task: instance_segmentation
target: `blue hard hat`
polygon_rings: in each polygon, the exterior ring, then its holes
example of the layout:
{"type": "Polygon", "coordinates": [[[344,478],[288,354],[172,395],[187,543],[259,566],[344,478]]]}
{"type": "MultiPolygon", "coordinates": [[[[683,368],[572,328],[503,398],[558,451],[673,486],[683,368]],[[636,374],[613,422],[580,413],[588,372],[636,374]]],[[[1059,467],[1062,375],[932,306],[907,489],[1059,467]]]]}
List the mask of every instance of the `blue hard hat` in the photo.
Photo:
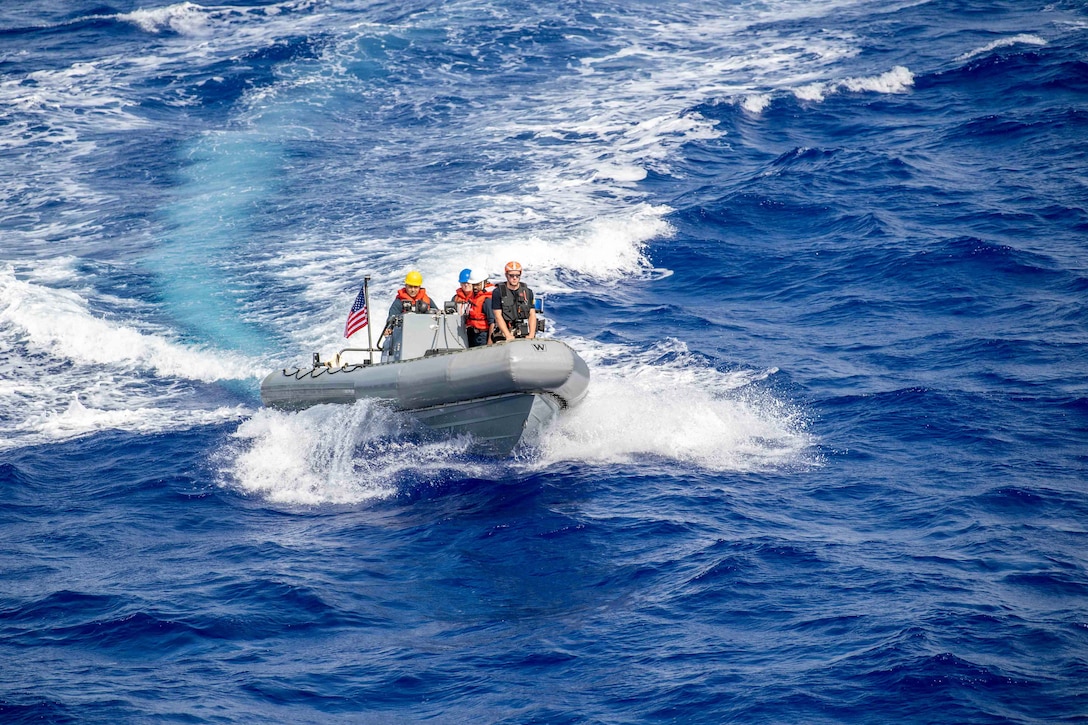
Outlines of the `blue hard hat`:
{"type": "Polygon", "coordinates": [[[471,279],[472,275],[471,269],[468,268],[461,270],[459,277],[459,283],[467,283],[471,279]]]}

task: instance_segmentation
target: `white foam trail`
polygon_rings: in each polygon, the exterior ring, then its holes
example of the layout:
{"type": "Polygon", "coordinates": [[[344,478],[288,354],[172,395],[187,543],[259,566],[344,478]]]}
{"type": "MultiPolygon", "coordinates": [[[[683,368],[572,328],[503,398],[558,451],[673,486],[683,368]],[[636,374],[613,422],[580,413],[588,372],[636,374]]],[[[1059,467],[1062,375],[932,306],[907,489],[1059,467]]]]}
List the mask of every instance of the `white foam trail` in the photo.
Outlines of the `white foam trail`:
{"type": "MultiPolygon", "coordinates": [[[[343,239],[350,253],[317,260],[305,256],[320,244],[300,243],[298,258],[288,249],[281,259],[302,259],[310,272],[300,280],[318,294],[346,296],[361,271],[373,273],[372,299],[386,303],[410,269],[419,269],[431,294],[446,299],[461,267],[498,272],[508,259],[517,259],[532,270],[530,285],[542,292],[570,291],[560,280],[574,276],[606,280],[642,278],[651,266],[645,252],[648,242],[670,235],[667,206],[648,204],[639,183],[651,172],[670,173],[670,160],[687,144],[721,137],[723,131],[692,108],[725,97],[747,97],[749,110],[761,110],[770,100],[765,88],[796,80],[801,66],[809,76],[822,75],[837,62],[856,53],[856,40],[826,31],[814,38],[763,31],[755,41],[747,32],[753,24],[821,15],[853,1],[820,4],[777,2],[729,15],[693,4],[646,14],[619,13],[600,19],[604,26],[616,28],[616,42],[601,45],[611,50],[578,58],[570,73],[557,73],[531,93],[489,94],[485,102],[460,104],[440,142],[394,122],[383,126],[381,141],[368,150],[359,178],[376,178],[402,167],[401,149],[410,145],[415,157],[438,167],[446,161],[449,147],[480,149],[484,156],[510,159],[509,170],[470,171],[457,195],[429,197],[419,206],[397,194],[388,204],[404,216],[390,224],[392,238],[343,239]]],[[[289,114],[294,128],[309,128],[314,122],[297,114],[315,94],[373,95],[373,88],[343,70],[359,63],[360,46],[423,28],[432,30],[441,15],[422,13],[394,27],[362,22],[326,46],[321,64],[281,65],[281,82],[249,95],[252,111],[246,125],[259,130],[268,120],[281,126],[289,114]]],[[[453,67],[435,71],[431,82],[400,85],[392,102],[425,115],[446,92],[474,100],[472,73],[453,67]]],[[[288,323],[291,334],[314,345],[312,316],[305,326],[288,323]]],[[[335,331],[340,314],[329,309],[317,323],[322,330],[335,331]]],[[[398,184],[372,184],[365,190],[382,204],[383,195],[398,184]]],[[[453,49],[462,41],[456,34],[449,39],[453,49]]],[[[398,73],[394,57],[387,67],[398,73]]]]}
{"type": "Polygon", "coordinates": [[[994,50],[1015,45],[1033,45],[1040,46],[1048,44],[1046,40],[1037,35],[1031,34],[1019,34],[1014,36],[996,40],[983,46],[967,52],[955,58],[957,62],[962,62],[981,55],[987,54],[994,50]]]}
{"type": "MultiPolygon", "coordinates": [[[[184,345],[166,338],[166,333],[141,322],[142,329],[92,313],[86,300],[73,290],[18,279],[11,264],[0,269],[0,369],[10,382],[0,387],[0,417],[9,422],[9,435],[0,440],[0,449],[62,440],[106,429],[153,432],[217,423],[239,418],[248,411],[241,405],[225,406],[215,400],[197,400],[194,383],[253,379],[260,373],[254,361],[237,356],[184,345]]],[[[26,276],[56,285],[73,280],[72,258],[62,258],[41,264],[26,276]]],[[[133,300],[120,300],[127,314],[141,311],[133,300]]],[[[114,298],[100,297],[98,303],[107,303],[114,298]]]]}
{"type": "MultiPolygon", "coordinates": [[[[1,147],[19,173],[0,175],[0,192],[23,199],[15,242],[21,254],[87,254],[87,248],[138,254],[157,243],[158,228],[121,239],[102,233],[101,220],[133,201],[162,209],[163,199],[113,197],[121,186],[80,186],[88,159],[98,160],[103,132],[134,136],[151,129],[174,141],[195,132],[142,110],[160,104],[167,108],[205,102],[194,78],[206,83],[214,65],[310,34],[323,55],[276,62],[273,80],[244,94],[218,132],[233,143],[209,146],[208,155],[260,151],[278,159],[277,143],[345,136],[367,151],[323,160],[313,144],[320,173],[338,175],[319,193],[349,191],[391,216],[369,226],[364,213],[330,232],[320,214],[306,215],[300,239],[260,239],[261,254],[240,254],[231,279],[280,277],[297,284],[273,306],[264,298],[243,300],[239,314],[289,338],[290,352],[338,349],[344,316],[363,273],[373,273],[373,318],[379,319],[407,270],[420,268],[434,297],[448,299],[458,270],[466,266],[496,273],[513,257],[528,267],[527,282],[540,293],[571,293],[586,290],[581,281],[623,281],[670,273],[653,269],[647,245],[672,233],[666,206],[652,204],[641,182],[651,173],[668,173],[685,146],[720,138],[724,131],[695,109],[710,102],[741,102],[749,113],[762,112],[775,94],[821,82],[824,88],[899,93],[914,81],[906,71],[832,82],[840,63],[858,53],[857,38],[829,29],[811,33],[783,20],[819,16],[857,0],[818,3],[775,0],[740,6],[736,13],[696,1],[603,15],[592,23],[606,32],[569,65],[528,88],[480,90],[474,67],[413,67],[409,77],[426,82],[399,82],[411,53],[398,54],[392,43],[377,61],[361,48],[418,33],[445,32],[443,47],[469,58],[481,51],[456,22],[481,11],[478,2],[454,2],[402,16],[395,24],[353,22],[370,9],[300,0],[252,8],[179,3],[112,16],[139,28],[140,42],[104,49],[85,63],[0,80],[1,147]],[[391,182],[422,167],[441,168],[466,169],[456,193],[430,195],[391,182]],[[420,134],[420,125],[403,117],[426,118],[437,105],[451,109],[442,134],[420,134]],[[359,109],[360,96],[375,108],[407,109],[375,112],[358,125],[343,121],[343,112],[359,109]],[[162,92],[149,91],[149,79],[172,79],[162,92]],[[374,59],[374,79],[356,71],[374,59]],[[479,154],[458,167],[459,154],[479,154]]],[[[193,416],[235,415],[215,403],[192,401],[193,383],[253,377],[257,362],[181,342],[147,310],[66,288],[64,280],[18,279],[0,269],[0,341],[19,352],[0,363],[20,371],[47,368],[52,378],[35,389],[31,413],[17,413],[27,435],[61,435],[98,426],[151,426],[154,417],[126,419],[128,409],[165,406],[193,416]],[[103,382],[108,391],[86,392],[87,379],[103,382]]],[[[202,171],[226,169],[219,192],[245,200],[225,213],[244,237],[247,209],[258,207],[250,166],[187,158],[184,167],[194,169],[192,188],[171,188],[183,211],[201,212],[202,171]]],[[[655,444],[614,441],[597,453],[574,450],[597,424],[590,414],[555,444],[587,459],[641,455],[655,444]]],[[[727,392],[704,401],[723,438],[740,429],[744,401],[727,392]]],[[[319,208],[324,199],[304,195],[313,170],[304,160],[282,169],[298,209],[319,208]]],[[[659,373],[653,361],[633,355],[654,372],[644,373],[604,358],[595,370],[606,392],[613,381],[659,373]]],[[[512,68],[524,62],[523,49],[484,34],[490,52],[512,68]]],[[[790,430],[771,406],[751,399],[749,409],[790,430]]],[[[672,416],[667,400],[646,393],[644,403],[672,416]]],[[[681,457],[717,464],[698,446],[681,457]]],[[[548,21],[548,7],[525,23],[548,21]]],[[[20,407],[12,389],[4,411],[20,407]]],[[[356,496],[344,472],[345,497],[356,496]]]]}
{"type": "Polygon", "coordinates": [[[0,324],[22,331],[31,350],[66,359],[82,365],[106,365],[147,370],[160,376],[203,381],[257,379],[263,372],[254,362],[236,354],[189,347],[170,341],[161,334],[142,332],[126,324],[106,320],[91,313],[81,296],[69,290],[44,287],[16,279],[14,268],[9,265],[0,270],[0,324]]]}
{"type": "MultiPolygon", "coordinates": [[[[125,407],[101,408],[89,407],[82,402],[75,393],[63,410],[32,414],[18,423],[13,431],[16,436],[0,441],[0,449],[26,446],[46,442],[56,442],[107,430],[119,430],[147,434],[222,423],[243,418],[250,411],[242,406],[223,407],[207,410],[183,410],[173,405],[156,407],[166,401],[142,400],[129,395],[124,402],[125,407]]],[[[4,397],[4,391],[0,389],[0,400],[4,397]]]]}

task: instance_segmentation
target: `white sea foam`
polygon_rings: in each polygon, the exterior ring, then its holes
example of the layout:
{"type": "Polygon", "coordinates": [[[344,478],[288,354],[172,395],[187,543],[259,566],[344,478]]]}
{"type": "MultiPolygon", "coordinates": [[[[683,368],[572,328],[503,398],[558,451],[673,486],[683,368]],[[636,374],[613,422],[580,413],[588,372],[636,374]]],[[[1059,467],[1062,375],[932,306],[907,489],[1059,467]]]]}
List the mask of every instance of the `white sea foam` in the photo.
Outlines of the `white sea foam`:
{"type": "Polygon", "coordinates": [[[836,81],[812,83],[795,88],[793,92],[796,97],[802,100],[816,102],[822,101],[829,95],[845,91],[857,93],[867,92],[889,94],[906,93],[914,84],[914,74],[904,66],[897,66],[887,72],[876,76],[841,79],[836,81]]]}
{"type": "MultiPolygon", "coordinates": [[[[248,35],[254,32],[254,26],[260,28],[262,20],[273,17],[287,11],[298,12],[314,6],[313,0],[292,0],[287,2],[254,8],[200,5],[187,1],[158,8],[140,9],[114,16],[119,20],[131,23],[148,33],[159,34],[167,31],[199,39],[218,35],[223,27],[229,25],[236,31],[248,35]]],[[[307,19],[295,17],[296,22],[305,23],[307,19]]]]}
{"type": "Polygon", "coordinates": [[[250,411],[242,406],[227,406],[204,410],[180,410],[167,399],[142,398],[130,396],[123,401],[124,407],[99,408],[85,405],[78,393],[73,395],[63,409],[45,411],[31,414],[16,424],[9,439],[0,441],[0,448],[23,446],[46,442],[60,441],[106,430],[120,430],[146,434],[222,423],[243,418],[250,411]]]}
{"type": "Polygon", "coordinates": [[[0,448],[73,437],[98,430],[117,428],[140,433],[218,422],[239,418],[246,410],[241,406],[195,401],[191,383],[253,379],[261,373],[255,362],[238,355],[189,346],[168,339],[165,332],[142,323],[148,329],[140,330],[123,321],[107,319],[91,311],[86,300],[73,290],[37,283],[45,279],[58,284],[73,275],[71,258],[61,258],[42,264],[29,274],[36,282],[19,279],[10,265],[0,269],[0,366],[12,383],[0,389],[0,415],[10,423],[11,432],[0,448]]]}
{"type": "Polygon", "coordinates": [[[748,95],[744,97],[741,103],[742,108],[747,111],[754,114],[759,114],[769,106],[772,100],[770,95],[757,93],[748,95]]]}
{"type": "Polygon", "coordinates": [[[324,405],[293,413],[262,409],[240,426],[233,439],[219,453],[221,482],[278,503],[311,505],[324,504],[354,504],[396,495],[401,480],[434,480],[451,471],[454,478],[485,475],[490,468],[499,465],[464,457],[468,439],[421,439],[415,423],[409,417],[394,412],[373,401],[361,401],[352,406],[324,405]]]}
{"type": "MultiPolygon", "coordinates": [[[[650,173],[672,173],[670,161],[684,145],[719,138],[722,132],[692,107],[725,96],[751,97],[749,108],[762,110],[771,97],[755,88],[773,86],[786,68],[795,67],[788,79],[817,74],[856,52],[853,37],[827,32],[816,38],[776,37],[763,31],[757,39],[743,34],[750,25],[771,19],[815,15],[850,2],[813,7],[798,3],[775,3],[760,12],[724,16],[693,5],[644,17],[627,14],[606,20],[628,26],[618,36],[631,42],[608,53],[580,58],[572,74],[557,74],[527,95],[494,96],[459,106],[457,119],[436,139],[386,125],[379,146],[369,149],[357,176],[371,179],[401,168],[403,147],[413,148],[413,158],[444,165],[448,148],[479,148],[496,157],[509,156],[511,171],[493,171],[478,180],[466,176],[459,194],[429,198],[417,207],[398,194],[390,203],[403,210],[404,228],[396,238],[351,240],[354,266],[373,272],[375,297],[388,298],[409,269],[420,268],[431,292],[450,293],[444,288],[463,266],[498,271],[507,259],[516,258],[534,270],[533,286],[547,292],[567,289],[550,270],[606,279],[639,278],[652,265],[645,252],[648,242],[669,235],[668,207],[647,205],[638,183],[650,173]]],[[[359,34],[328,45],[320,70],[326,80],[312,78],[304,65],[297,76],[284,68],[283,82],[254,94],[254,125],[284,117],[273,109],[300,109],[295,94],[311,96],[327,82],[329,69],[345,69],[357,64],[360,44],[407,32],[404,28],[365,23],[351,26],[359,34]]],[[[426,115],[442,93],[473,97],[472,74],[447,67],[430,82],[398,86],[395,103],[426,115]]],[[[339,268],[320,269],[324,287],[347,288],[343,260],[328,260],[339,268]]],[[[372,89],[347,75],[337,92],[371,94],[372,89]]],[[[415,16],[410,24],[427,26],[428,16],[415,16]]],[[[375,193],[400,186],[392,179],[375,193]]],[[[313,125],[292,115],[300,128],[313,125]]]]}
{"type": "Polygon", "coordinates": [[[1047,41],[1038,35],[1032,34],[1016,34],[1018,35],[995,40],[985,45],[967,52],[955,58],[957,62],[962,62],[978,56],[986,54],[1000,48],[1010,47],[1016,45],[1034,45],[1039,46],[1046,45],[1047,41]]]}
{"type": "Polygon", "coordinates": [[[118,19],[133,23],[146,32],[157,33],[169,30],[180,34],[197,36],[209,34],[209,8],[189,2],[182,3],[154,9],[141,9],[118,15],[118,19]]]}
{"type": "Polygon", "coordinates": [[[889,71],[878,76],[846,79],[840,82],[841,87],[852,92],[870,92],[888,94],[904,93],[914,85],[914,75],[906,67],[897,66],[889,71]]]}
{"type": "Polygon", "coordinates": [[[651,350],[639,351],[613,346],[597,346],[596,355],[587,351],[587,357],[593,361],[591,390],[583,403],[564,417],[542,437],[540,459],[534,464],[544,468],[558,461],[576,461],[592,464],[626,463],[652,458],[715,471],[773,470],[812,463],[813,437],[805,431],[806,421],[800,409],[782,402],[760,385],[775,370],[722,372],[690,357],[683,343],[669,339],[651,350]]]}
{"type": "Polygon", "coordinates": [[[106,365],[149,371],[159,376],[204,381],[252,379],[262,372],[254,362],[239,355],[186,346],[166,339],[161,332],[144,332],[122,322],[106,320],[90,312],[84,299],[70,290],[45,287],[18,280],[11,265],[0,270],[0,324],[20,335],[31,351],[85,365],[106,365]]]}
{"type": "MultiPolygon", "coordinates": [[[[6,434],[0,440],[0,450],[65,440],[96,432],[113,429],[136,433],[153,433],[221,423],[242,418],[250,412],[246,406],[217,404],[194,395],[192,390],[184,384],[151,381],[123,371],[80,366],[38,355],[25,354],[18,360],[7,355],[0,355],[0,365],[5,381],[0,387],[0,418],[7,423],[6,434]]],[[[7,339],[9,331],[0,322],[0,339],[7,339]]]]}
{"type": "Polygon", "coordinates": [[[76,157],[87,155],[95,149],[93,143],[81,142],[79,128],[93,128],[97,131],[133,131],[149,128],[151,124],[132,111],[136,103],[115,86],[115,72],[98,62],[77,62],[67,68],[56,70],[37,70],[23,76],[0,81],[0,118],[14,120],[14,128],[8,128],[0,138],[0,149],[16,149],[31,144],[63,147],[76,157]]]}
{"type": "Polygon", "coordinates": [[[132,240],[110,239],[104,221],[121,209],[146,204],[149,198],[121,199],[123,190],[94,183],[95,163],[111,163],[99,143],[105,135],[114,134],[112,141],[160,130],[159,120],[150,120],[146,105],[185,106],[199,102],[186,91],[186,76],[203,73],[207,63],[273,44],[323,21],[324,14],[299,12],[311,6],[310,0],[296,0],[259,8],[206,7],[187,2],[120,15],[93,15],[69,21],[112,19],[131,22],[158,36],[137,51],[123,41],[95,47],[93,57],[73,62],[67,67],[39,68],[31,61],[29,71],[8,73],[0,79],[0,149],[14,173],[0,173],[0,193],[6,200],[5,216],[16,221],[5,230],[5,247],[22,253],[47,245],[51,253],[87,253],[91,242],[115,249],[118,243],[132,244],[132,240]],[[161,32],[172,28],[177,35],[161,32]],[[159,80],[172,79],[164,86],[159,80]]]}
{"type": "Polygon", "coordinates": [[[369,482],[356,459],[356,447],[366,434],[367,415],[373,410],[364,404],[357,406],[320,406],[293,414],[264,409],[242,424],[235,435],[237,441],[223,453],[226,460],[223,473],[234,484],[246,491],[264,496],[275,502],[311,504],[318,503],[354,503],[371,498],[388,496],[392,491],[382,482],[369,482]]]}
{"type": "MultiPolygon", "coordinates": [[[[634,45],[605,56],[582,58],[580,75],[556,77],[532,97],[512,96],[465,107],[482,109],[457,123],[461,130],[447,129],[441,147],[424,138],[398,139],[396,126],[383,129],[388,146],[369,150],[361,177],[400,167],[400,161],[382,158],[386,148],[399,154],[399,145],[411,143],[419,158],[441,162],[446,145],[458,146],[467,143],[517,157],[516,172],[501,176],[509,190],[496,194],[492,178],[482,180],[477,191],[468,177],[464,192],[453,197],[428,198],[426,206],[406,206],[408,240],[372,239],[346,240],[354,270],[374,272],[373,298],[387,300],[409,269],[421,269],[430,292],[448,296],[458,270],[465,267],[497,273],[508,259],[517,259],[530,268],[531,285],[542,292],[570,292],[560,278],[572,272],[581,277],[611,280],[641,278],[653,266],[645,253],[649,242],[671,235],[667,206],[647,204],[637,182],[651,172],[670,173],[669,161],[684,144],[719,138],[722,131],[690,107],[725,94],[751,91],[747,76],[756,67],[767,76],[789,63],[813,56],[820,68],[852,53],[847,40],[827,36],[807,45],[792,39],[777,40],[775,60],[764,68],[762,53],[731,53],[730,39],[756,19],[732,20],[706,13],[700,22],[679,21],[664,27],[653,21],[627,35],[662,38],[657,48],[634,45]],[[607,66],[624,61],[638,62],[631,74],[617,73],[607,66]],[[436,237],[436,222],[453,229],[436,237]],[[692,31],[699,35],[698,44],[689,43],[692,31]]],[[[336,290],[342,297],[346,282],[344,258],[320,254],[322,262],[303,261],[315,293],[336,290]]],[[[297,77],[262,95],[262,104],[289,104],[294,90],[312,95],[314,88],[297,77]]],[[[398,89],[398,102],[426,109],[436,86],[420,84],[398,89]]],[[[358,39],[331,46],[324,63],[336,68],[349,67],[358,51],[358,39]]],[[[386,34],[390,29],[367,24],[358,28],[365,34],[386,34]]],[[[335,330],[332,314],[318,323],[327,331],[335,330]]],[[[284,259],[304,258],[313,245],[297,256],[286,250],[284,259]]],[[[438,93],[451,77],[447,74],[437,83],[438,93]]],[[[805,14],[810,10],[790,6],[793,12],[805,14]]]]}
{"type": "Polygon", "coordinates": [[[591,367],[592,382],[587,400],[564,415],[517,459],[486,461],[466,454],[468,439],[433,439],[406,414],[397,413],[373,401],[361,401],[352,406],[325,405],[293,413],[262,409],[245,421],[219,455],[222,482],[279,503],[310,505],[362,503],[399,494],[403,484],[418,485],[420,481],[509,475],[522,470],[545,470],[559,461],[601,466],[651,460],[688,469],[744,472],[778,470],[815,464],[814,443],[801,410],[774,397],[763,384],[776,370],[716,370],[689,353],[684,343],[669,339],[648,350],[574,340],[591,367]]]}

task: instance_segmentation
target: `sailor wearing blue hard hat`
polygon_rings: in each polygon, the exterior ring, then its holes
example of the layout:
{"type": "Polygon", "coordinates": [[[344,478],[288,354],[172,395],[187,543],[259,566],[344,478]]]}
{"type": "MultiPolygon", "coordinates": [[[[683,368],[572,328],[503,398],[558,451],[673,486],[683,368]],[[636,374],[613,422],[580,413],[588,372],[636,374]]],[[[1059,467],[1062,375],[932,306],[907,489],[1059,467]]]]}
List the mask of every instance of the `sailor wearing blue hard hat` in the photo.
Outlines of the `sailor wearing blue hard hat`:
{"type": "Polygon", "coordinates": [[[463,315],[466,310],[468,301],[472,291],[472,285],[469,283],[473,276],[473,271],[469,268],[464,268],[459,275],[459,287],[455,292],[452,301],[458,305],[458,309],[463,315]]]}

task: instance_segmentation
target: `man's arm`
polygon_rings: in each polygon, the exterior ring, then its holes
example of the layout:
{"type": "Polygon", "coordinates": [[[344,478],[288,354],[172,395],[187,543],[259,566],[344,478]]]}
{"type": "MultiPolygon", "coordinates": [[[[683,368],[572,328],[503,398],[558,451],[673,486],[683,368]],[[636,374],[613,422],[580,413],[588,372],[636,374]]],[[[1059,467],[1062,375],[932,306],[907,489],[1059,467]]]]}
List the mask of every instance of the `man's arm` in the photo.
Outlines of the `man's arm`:
{"type": "Polygon", "coordinates": [[[529,326],[528,339],[534,339],[536,335],[537,326],[535,306],[530,308],[528,322],[529,326]]]}
{"type": "MultiPolygon", "coordinates": [[[[386,336],[392,334],[395,318],[397,315],[401,314],[401,303],[399,299],[395,299],[390,306],[385,327],[382,332],[382,336],[386,336]]],[[[379,337],[379,342],[380,344],[381,337],[379,337]]]]}

